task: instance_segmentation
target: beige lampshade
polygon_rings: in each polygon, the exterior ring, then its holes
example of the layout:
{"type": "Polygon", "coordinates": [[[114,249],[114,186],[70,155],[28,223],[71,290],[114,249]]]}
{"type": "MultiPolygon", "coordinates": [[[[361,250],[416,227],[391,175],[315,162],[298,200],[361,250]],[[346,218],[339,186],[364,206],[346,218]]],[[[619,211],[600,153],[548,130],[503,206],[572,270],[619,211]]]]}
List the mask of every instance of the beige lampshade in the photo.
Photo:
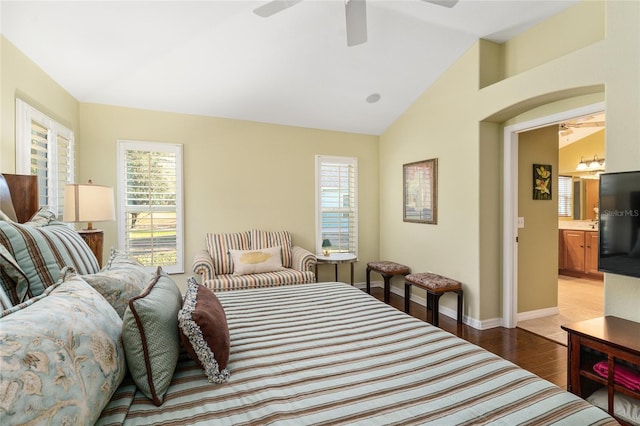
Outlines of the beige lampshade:
{"type": "Polygon", "coordinates": [[[113,188],[99,185],[95,185],[90,182],[89,184],[68,184],[65,188],[65,200],[63,217],[65,222],[88,222],[88,229],[92,229],[91,222],[106,221],[110,221],[115,220],[115,213],[113,188]]]}

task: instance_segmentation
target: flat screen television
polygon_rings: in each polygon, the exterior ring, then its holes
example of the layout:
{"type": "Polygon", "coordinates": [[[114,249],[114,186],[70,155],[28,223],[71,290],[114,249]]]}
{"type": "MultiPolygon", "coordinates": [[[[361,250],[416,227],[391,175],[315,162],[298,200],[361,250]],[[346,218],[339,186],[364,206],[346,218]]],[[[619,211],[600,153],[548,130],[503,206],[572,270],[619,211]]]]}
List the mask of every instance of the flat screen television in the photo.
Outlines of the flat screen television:
{"type": "Polygon", "coordinates": [[[640,278],[640,171],[632,171],[630,172],[608,173],[600,174],[599,193],[599,262],[598,267],[599,271],[640,278]]]}

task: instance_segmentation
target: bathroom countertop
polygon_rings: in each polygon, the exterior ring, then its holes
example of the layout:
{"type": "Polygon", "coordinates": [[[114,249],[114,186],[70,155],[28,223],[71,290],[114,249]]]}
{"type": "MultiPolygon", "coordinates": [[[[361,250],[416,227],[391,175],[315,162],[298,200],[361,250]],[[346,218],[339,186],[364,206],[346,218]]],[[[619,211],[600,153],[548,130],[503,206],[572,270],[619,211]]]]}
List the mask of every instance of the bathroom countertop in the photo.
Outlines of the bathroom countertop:
{"type": "Polygon", "coordinates": [[[598,231],[598,225],[597,221],[591,220],[575,220],[571,221],[558,221],[559,229],[576,230],[598,231]]]}

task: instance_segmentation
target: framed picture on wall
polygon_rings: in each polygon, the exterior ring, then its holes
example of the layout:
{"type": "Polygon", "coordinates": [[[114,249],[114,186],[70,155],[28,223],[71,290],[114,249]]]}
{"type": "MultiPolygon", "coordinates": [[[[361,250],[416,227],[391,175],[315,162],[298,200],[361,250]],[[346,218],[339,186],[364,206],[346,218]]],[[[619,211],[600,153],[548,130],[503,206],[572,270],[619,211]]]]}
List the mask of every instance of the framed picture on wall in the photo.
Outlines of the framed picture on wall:
{"type": "Polygon", "coordinates": [[[437,171],[438,163],[437,158],[406,164],[403,165],[403,200],[404,204],[403,209],[403,221],[431,224],[437,224],[437,171]]]}
{"type": "Polygon", "coordinates": [[[552,200],[552,165],[547,165],[533,164],[533,200],[552,200]]]}

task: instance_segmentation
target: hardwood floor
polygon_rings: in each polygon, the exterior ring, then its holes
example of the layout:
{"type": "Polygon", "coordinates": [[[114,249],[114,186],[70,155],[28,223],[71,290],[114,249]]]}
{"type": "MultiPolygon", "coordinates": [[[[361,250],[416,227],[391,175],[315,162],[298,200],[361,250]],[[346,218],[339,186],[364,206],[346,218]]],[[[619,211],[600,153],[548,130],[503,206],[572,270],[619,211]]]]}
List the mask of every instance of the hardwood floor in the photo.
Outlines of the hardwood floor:
{"type": "MultiPolygon", "coordinates": [[[[439,319],[440,327],[445,330],[502,357],[566,390],[567,378],[567,347],[519,328],[509,329],[500,327],[487,330],[478,330],[465,325],[458,327],[456,320],[441,314],[439,319]]],[[[411,311],[412,316],[426,321],[426,311],[424,307],[412,302],[411,311]]],[[[391,293],[390,305],[397,309],[404,310],[404,298],[391,293]]],[[[372,288],[372,295],[381,301],[383,298],[383,288],[372,288]]]]}

